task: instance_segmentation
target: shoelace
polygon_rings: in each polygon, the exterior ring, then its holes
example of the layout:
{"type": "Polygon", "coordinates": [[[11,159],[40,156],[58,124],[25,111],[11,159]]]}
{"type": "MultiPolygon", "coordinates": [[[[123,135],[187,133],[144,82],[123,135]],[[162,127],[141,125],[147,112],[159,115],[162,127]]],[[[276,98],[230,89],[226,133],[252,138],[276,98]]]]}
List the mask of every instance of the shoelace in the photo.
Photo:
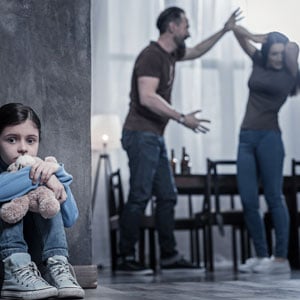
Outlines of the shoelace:
{"type": "Polygon", "coordinates": [[[49,262],[51,266],[51,272],[53,276],[59,280],[63,280],[66,279],[70,280],[73,284],[77,285],[77,283],[74,278],[70,272],[69,266],[67,263],[60,261],[50,260],[49,262]]]}
{"type": "Polygon", "coordinates": [[[35,284],[36,282],[43,281],[43,280],[40,275],[40,273],[37,268],[35,264],[36,263],[31,262],[31,263],[25,266],[20,268],[13,271],[14,276],[23,284],[26,283],[26,286],[29,286],[31,284],[35,284]]]}

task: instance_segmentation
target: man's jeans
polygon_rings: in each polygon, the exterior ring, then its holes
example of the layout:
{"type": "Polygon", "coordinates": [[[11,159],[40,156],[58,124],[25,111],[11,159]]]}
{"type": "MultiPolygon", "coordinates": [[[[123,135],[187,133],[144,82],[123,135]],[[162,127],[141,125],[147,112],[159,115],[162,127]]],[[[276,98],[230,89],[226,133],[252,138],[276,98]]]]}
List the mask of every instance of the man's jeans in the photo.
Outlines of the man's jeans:
{"type": "Polygon", "coordinates": [[[129,159],[130,179],[130,187],[128,199],[123,211],[121,219],[120,245],[120,254],[123,256],[134,256],[135,252],[135,244],[138,240],[140,219],[144,212],[148,202],[154,195],[156,198],[156,225],[159,236],[161,258],[171,257],[177,255],[176,244],[173,231],[174,229],[174,206],[176,205],[177,191],[167,155],[167,151],[163,137],[150,132],[141,132],[137,131],[123,130],[122,139],[122,146],[126,151],[129,159]]]}
{"type": "Polygon", "coordinates": [[[57,215],[50,219],[45,219],[36,213],[28,212],[23,219],[15,224],[9,224],[0,220],[0,250],[1,260],[9,256],[14,253],[30,253],[33,260],[38,264],[55,255],[59,255],[68,256],[67,244],[66,237],[61,214],[60,211],[57,215]]]}
{"type": "Polygon", "coordinates": [[[284,200],[282,195],[283,175],[284,148],[280,132],[273,130],[241,130],[239,143],[237,164],[238,170],[238,184],[244,210],[245,219],[248,229],[253,240],[257,256],[262,257],[269,256],[265,234],[265,229],[259,209],[258,181],[261,180],[263,187],[265,198],[271,215],[275,230],[276,244],[274,256],[287,258],[289,230],[289,214],[284,200]]]}

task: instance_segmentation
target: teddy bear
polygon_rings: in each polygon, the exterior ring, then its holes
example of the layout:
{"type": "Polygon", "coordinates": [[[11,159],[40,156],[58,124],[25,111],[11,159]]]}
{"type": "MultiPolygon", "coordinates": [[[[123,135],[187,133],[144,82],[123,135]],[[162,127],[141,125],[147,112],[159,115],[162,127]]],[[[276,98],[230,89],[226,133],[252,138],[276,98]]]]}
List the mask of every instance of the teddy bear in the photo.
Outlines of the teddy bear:
{"type": "MultiPolygon", "coordinates": [[[[59,201],[55,198],[55,194],[46,186],[42,185],[24,195],[14,199],[9,202],[4,203],[0,209],[0,218],[4,221],[8,223],[13,224],[21,220],[26,214],[29,211],[40,213],[42,217],[46,218],[46,219],[54,217],[60,210],[60,205],[59,201]]],[[[26,166],[32,166],[39,158],[28,155],[22,155],[13,163],[8,167],[7,171],[12,172],[16,172],[22,168],[26,166]]],[[[45,161],[53,162],[57,162],[55,158],[51,156],[45,158],[45,161]]]]}

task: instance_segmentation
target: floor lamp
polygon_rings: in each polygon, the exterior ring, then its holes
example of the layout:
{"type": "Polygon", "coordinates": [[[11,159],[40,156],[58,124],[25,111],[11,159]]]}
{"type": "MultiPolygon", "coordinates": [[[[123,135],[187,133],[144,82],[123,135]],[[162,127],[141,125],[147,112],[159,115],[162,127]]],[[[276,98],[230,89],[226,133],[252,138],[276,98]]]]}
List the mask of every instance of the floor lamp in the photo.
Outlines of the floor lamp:
{"type": "Polygon", "coordinates": [[[96,202],[97,195],[101,172],[101,168],[103,164],[104,170],[104,181],[106,189],[106,198],[107,196],[107,192],[108,182],[109,176],[112,170],[109,152],[113,149],[120,148],[121,128],[119,116],[114,114],[99,114],[97,115],[93,115],[91,121],[91,145],[92,151],[96,152],[98,155],[94,184],[92,198],[92,213],[94,213],[96,202]]]}

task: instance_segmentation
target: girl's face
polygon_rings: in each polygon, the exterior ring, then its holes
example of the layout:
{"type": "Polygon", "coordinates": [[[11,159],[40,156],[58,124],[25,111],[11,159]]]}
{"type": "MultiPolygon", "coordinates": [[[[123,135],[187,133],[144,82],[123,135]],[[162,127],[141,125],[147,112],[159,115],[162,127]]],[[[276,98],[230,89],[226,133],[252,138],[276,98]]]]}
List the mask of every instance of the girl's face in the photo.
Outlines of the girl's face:
{"type": "Polygon", "coordinates": [[[283,58],[285,47],[286,46],[282,43],[274,43],[270,48],[269,50],[267,62],[267,66],[276,70],[279,70],[283,68],[283,58]]]}
{"type": "Polygon", "coordinates": [[[27,120],[20,124],[5,127],[0,136],[0,156],[4,162],[8,165],[16,161],[19,156],[26,154],[33,156],[37,156],[39,144],[39,130],[31,120],[27,120]]]}

